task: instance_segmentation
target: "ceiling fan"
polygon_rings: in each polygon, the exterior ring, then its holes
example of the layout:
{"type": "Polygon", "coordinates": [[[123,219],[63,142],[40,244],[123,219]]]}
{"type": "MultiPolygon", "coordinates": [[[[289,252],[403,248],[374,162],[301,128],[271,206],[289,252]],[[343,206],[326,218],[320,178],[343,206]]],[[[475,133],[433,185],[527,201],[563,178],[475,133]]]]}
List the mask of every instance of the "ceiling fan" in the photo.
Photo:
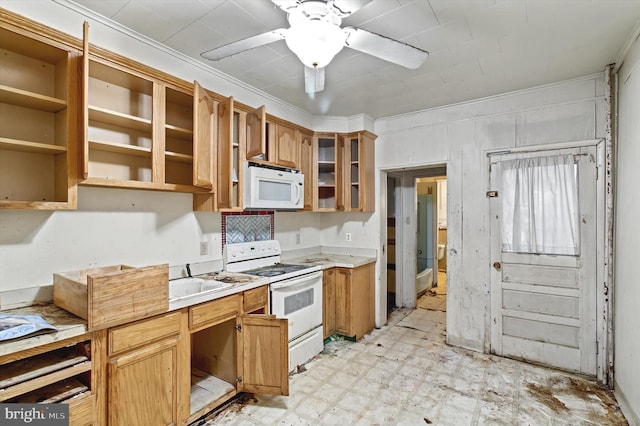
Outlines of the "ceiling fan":
{"type": "Polygon", "coordinates": [[[278,7],[286,12],[290,27],[277,29],[228,44],[202,53],[203,58],[216,61],[258,47],[284,39],[287,45],[298,57],[305,66],[305,92],[312,93],[322,91],[324,87],[324,69],[344,46],[410,69],[418,69],[428,57],[428,52],[396,40],[355,27],[340,27],[342,20],[373,0],[270,0],[278,7]]]}

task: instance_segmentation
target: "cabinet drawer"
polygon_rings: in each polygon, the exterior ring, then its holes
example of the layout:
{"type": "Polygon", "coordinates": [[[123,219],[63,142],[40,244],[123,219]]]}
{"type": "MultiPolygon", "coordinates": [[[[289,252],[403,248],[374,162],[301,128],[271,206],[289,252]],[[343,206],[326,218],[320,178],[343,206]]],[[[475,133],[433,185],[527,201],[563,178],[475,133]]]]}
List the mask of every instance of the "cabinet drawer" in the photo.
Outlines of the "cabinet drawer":
{"type": "Polygon", "coordinates": [[[240,303],[241,295],[239,294],[232,295],[193,307],[189,311],[189,325],[190,329],[196,329],[206,325],[213,325],[216,323],[222,322],[235,317],[239,313],[241,304],[240,303]]]}
{"type": "Polygon", "coordinates": [[[87,393],[79,397],[63,402],[69,404],[69,426],[87,426],[96,424],[95,417],[95,395],[87,393]]]}
{"type": "Polygon", "coordinates": [[[268,286],[267,285],[250,290],[244,292],[244,296],[243,311],[246,313],[265,307],[265,312],[263,313],[268,313],[268,308],[266,308],[268,301],[268,286]]]}
{"type": "Polygon", "coordinates": [[[143,320],[129,325],[121,326],[109,330],[108,337],[108,350],[110,356],[124,351],[145,345],[151,342],[159,340],[180,333],[180,311],[171,313],[143,320]]]}

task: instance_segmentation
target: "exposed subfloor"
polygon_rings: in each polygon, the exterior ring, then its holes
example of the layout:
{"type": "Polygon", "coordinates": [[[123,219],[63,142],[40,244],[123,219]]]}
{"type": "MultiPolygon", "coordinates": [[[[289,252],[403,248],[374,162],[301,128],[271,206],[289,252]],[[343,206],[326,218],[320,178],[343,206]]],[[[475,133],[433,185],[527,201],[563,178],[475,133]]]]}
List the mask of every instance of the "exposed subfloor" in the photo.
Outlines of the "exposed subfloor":
{"type": "Polygon", "coordinates": [[[437,287],[432,287],[423,294],[417,301],[417,307],[420,308],[441,311],[446,311],[446,295],[447,291],[446,276],[446,272],[439,271],[438,274],[437,287]]]}
{"type": "Polygon", "coordinates": [[[202,423],[209,425],[442,425],[627,425],[611,392],[581,377],[513,360],[448,346],[444,343],[445,329],[445,312],[419,309],[414,310],[400,309],[390,314],[388,325],[373,331],[358,342],[337,341],[326,344],[324,352],[305,365],[307,370],[290,376],[290,396],[245,395],[229,405],[214,418],[202,423]]]}

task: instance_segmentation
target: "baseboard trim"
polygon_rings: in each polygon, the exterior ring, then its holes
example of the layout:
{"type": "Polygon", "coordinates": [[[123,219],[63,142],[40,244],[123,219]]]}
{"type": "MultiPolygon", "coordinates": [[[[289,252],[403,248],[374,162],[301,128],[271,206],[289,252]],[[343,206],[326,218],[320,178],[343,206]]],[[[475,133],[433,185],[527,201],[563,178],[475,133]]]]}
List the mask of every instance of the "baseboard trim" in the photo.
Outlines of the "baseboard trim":
{"type": "Polygon", "coordinates": [[[620,389],[620,387],[614,379],[614,394],[623,414],[629,423],[630,426],[640,426],[640,413],[634,413],[632,406],[627,399],[624,393],[620,389]]]}

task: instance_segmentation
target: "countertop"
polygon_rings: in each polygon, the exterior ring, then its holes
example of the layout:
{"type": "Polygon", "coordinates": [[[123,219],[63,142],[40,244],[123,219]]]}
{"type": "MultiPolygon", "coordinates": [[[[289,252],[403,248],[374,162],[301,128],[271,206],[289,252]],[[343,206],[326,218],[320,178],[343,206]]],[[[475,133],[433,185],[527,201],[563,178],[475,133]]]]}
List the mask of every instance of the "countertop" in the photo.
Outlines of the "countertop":
{"type": "MultiPolygon", "coordinates": [[[[222,271],[220,272],[211,272],[192,276],[193,278],[207,280],[213,280],[232,284],[230,287],[217,290],[206,291],[200,292],[169,300],[169,311],[172,311],[210,301],[265,285],[269,284],[268,278],[245,274],[238,272],[232,272],[222,271]]],[[[170,285],[181,285],[181,281],[188,280],[188,278],[181,278],[176,280],[170,280],[170,285]]]]}
{"type": "Polygon", "coordinates": [[[87,325],[86,321],[52,304],[36,305],[22,308],[0,311],[4,315],[39,315],[52,326],[56,327],[58,331],[44,333],[0,342],[0,357],[47,344],[82,335],[87,332],[87,325]]]}
{"type": "Polygon", "coordinates": [[[299,257],[288,257],[282,262],[292,263],[317,265],[322,269],[327,269],[335,267],[354,268],[368,264],[376,261],[376,257],[341,254],[323,253],[317,253],[299,257]]]}

